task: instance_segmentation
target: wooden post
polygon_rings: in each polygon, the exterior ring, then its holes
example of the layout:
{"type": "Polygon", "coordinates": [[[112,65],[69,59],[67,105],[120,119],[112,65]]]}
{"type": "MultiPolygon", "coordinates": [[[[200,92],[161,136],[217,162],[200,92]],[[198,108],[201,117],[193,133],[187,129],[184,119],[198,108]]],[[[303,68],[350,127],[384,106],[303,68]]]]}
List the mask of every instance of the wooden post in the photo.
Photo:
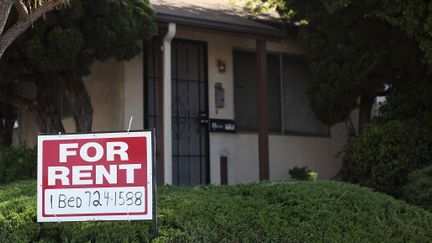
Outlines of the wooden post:
{"type": "Polygon", "coordinates": [[[268,113],[268,85],[267,64],[266,41],[257,39],[256,42],[256,57],[257,79],[257,111],[258,139],[259,165],[259,178],[262,182],[262,180],[269,180],[269,149],[268,134],[269,130],[268,113]]]}
{"type": "Polygon", "coordinates": [[[228,160],[227,156],[221,156],[220,159],[220,177],[221,175],[220,181],[221,179],[220,184],[223,185],[228,185],[228,160]]]}

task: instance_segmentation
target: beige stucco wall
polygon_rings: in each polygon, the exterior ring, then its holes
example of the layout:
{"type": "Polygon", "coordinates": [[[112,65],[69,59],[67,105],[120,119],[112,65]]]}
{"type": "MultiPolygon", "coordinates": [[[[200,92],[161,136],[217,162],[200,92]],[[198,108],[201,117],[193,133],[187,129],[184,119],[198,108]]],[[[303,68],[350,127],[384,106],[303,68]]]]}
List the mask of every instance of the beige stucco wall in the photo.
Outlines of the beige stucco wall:
{"type": "MultiPolygon", "coordinates": [[[[331,128],[331,137],[319,137],[276,135],[269,135],[270,180],[289,179],[288,171],[295,166],[305,166],[319,173],[319,178],[326,179],[333,177],[341,167],[341,161],[336,156],[344,144],[347,138],[346,129],[343,124],[337,124],[331,128]]],[[[209,110],[210,118],[234,119],[234,102],[233,59],[232,54],[234,48],[249,49],[255,49],[256,40],[249,38],[244,38],[227,34],[223,35],[181,29],[177,31],[176,38],[205,41],[208,45],[208,51],[209,101],[209,110]],[[214,102],[214,84],[221,81],[225,90],[225,108],[216,109],[214,102]],[[216,59],[224,60],[226,64],[226,73],[218,73],[216,59]]],[[[255,181],[259,180],[258,157],[258,136],[253,133],[224,134],[220,133],[210,133],[210,171],[211,183],[220,184],[220,156],[228,156],[228,180],[229,184],[255,181]]],[[[267,50],[271,51],[296,54],[301,54],[305,51],[295,39],[291,38],[278,42],[267,42],[267,50]]],[[[255,109],[254,104],[250,109],[255,109]]]]}
{"type": "Polygon", "coordinates": [[[143,84],[143,69],[143,51],[140,54],[136,56],[131,60],[124,63],[124,102],[123,106],[124,108],[123,129],[128,130],[130,121],[131,121],[131,130],[138,130],[143,129],[144,121],[144,106],[143,91],[144,93],[143,84]]]}
{"type": "Polygon", "coordinates": [[[85,84],[90,95],[94,113],[92,130],[96,132],[103,131],[115,131],[123,129],[124,119],[124,71],[125,73],[124,63],[110,59],[102,63],[98,61],[92,65],[91,71],[91,75],[85,78],[85,84]]]}

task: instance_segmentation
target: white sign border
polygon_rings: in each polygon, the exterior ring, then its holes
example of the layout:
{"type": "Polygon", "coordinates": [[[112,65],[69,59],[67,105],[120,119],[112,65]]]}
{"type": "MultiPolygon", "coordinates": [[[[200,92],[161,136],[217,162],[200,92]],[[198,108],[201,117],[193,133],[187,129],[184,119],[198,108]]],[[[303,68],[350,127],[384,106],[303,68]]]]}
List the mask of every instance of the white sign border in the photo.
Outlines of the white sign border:
{"type": "Polygon", "coordinates": [[[86,221],[117,221],[124,220],[122,221],[137,220],[153,220],[153,172],[152,170],[154,161],[153,160],[153,139],[151,130],[146,130],[144,131],[116,132],[102,133],[76,134],[43,135],[38,135],[37,156],[37,222],[63,222],[86,221]],[[42,199],[42,170],[43,166],[42,153],[42,145],[44,141],[53,140],[87,139],[104,138],[124,138],[127,137],[144,137],[148,140],[146,144],[147,148],[147,202],[148,200],[147,209],[147,215],[105,215],[83,216],[71,216],[43,217],[42,212],[42,207],[43,203],[42,199]]]}

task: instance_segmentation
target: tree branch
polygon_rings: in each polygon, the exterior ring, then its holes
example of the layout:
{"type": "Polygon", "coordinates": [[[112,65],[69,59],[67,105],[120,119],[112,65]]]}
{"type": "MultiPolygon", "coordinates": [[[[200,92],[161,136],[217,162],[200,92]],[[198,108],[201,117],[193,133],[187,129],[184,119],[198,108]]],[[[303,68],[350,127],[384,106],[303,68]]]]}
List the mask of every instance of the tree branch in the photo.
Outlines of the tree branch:
{"type": "Polygon", "coordinates": [[[29,110],[34,109],[32,108],[36,105],[32,102],[32,100],[18,96],[9,94],[4,92],[0,88],[0,101],[11,105],[21,109],[29,110]]]}
{"type": "Polygon", "coordinates": [[[8,18],[12,4],[12,1],[10,0],[0,0],[0,35],[2,34],[8,18]]]}
{"type": "Polygon", "coordinates": [[[28,18],[28,14],[29,14],[28,10],[24,3],[23,4],[22,0],[14,0],[14,6],[17,11],[19,14],[19,19],[24,19],[28,18]]]}
{"type": "Polygon", "coordinates": [[[29,21],[32,23],[34,22],[43,15],[63,3],[67,1],[65,0],[49,0],[51,1],[46,1],[40,6],[37,9],[30,13],[29,17],[29,21]]]}
{"type": "Polygon", "coordinates": [[[20,73],[8,74],[0,73],[0,85],[4,85],[16,81],[16,80],[24,82],[36,82],[37,80],[35,74],[26,72],[28,73],[20,73]]]}
{"type": "MultiPolygon", "coordinates": [[[[43,15],[66,1],[67,0],[51,0],[45,2],[40,6],[32,12],[28,14],[26,18],[21,18],[2,35],[0,37],[0,59],[7,48],[16,38],[20,35],[32,24],[43,15]]],[[[17,2],[15,0],[15,5],[17,2]]]]}

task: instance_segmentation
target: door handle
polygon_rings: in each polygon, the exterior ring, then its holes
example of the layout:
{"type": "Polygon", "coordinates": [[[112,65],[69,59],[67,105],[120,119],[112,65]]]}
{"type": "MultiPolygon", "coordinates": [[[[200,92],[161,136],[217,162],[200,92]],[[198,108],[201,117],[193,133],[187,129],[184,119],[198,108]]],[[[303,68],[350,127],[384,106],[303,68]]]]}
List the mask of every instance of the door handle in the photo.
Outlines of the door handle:
{"type": "Polygon", "coordinates": [[[199,119],[200,125],[205,126],[207,126],[209,124],[209,120],[206,112],[200,112],[200,117],[199,119]]]}

